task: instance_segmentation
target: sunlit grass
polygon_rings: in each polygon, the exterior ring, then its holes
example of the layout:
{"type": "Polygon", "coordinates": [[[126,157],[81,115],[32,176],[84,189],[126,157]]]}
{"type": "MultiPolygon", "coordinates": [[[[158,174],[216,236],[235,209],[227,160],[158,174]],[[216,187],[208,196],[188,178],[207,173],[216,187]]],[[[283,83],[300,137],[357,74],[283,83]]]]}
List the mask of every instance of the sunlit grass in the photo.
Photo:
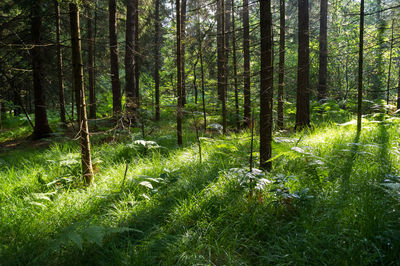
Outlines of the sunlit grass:
{"type": "MultiPolygon", "coordinates": [[[[108,135],[93,137],[93,157],[96,168],[95,186],[85,189],[81,186],[79,148],[77,141],[66,140],[35,149],[16,148],[0,156],[0,257],[4,264],[101,264],[118,265],[163,264],[207,264],[211,265],[268,264],[390,264],[399,259],[400,243],[399,195],[381,184],[387,179],[396,179],[399,174],[400,141],[398,120],[383,117],[364,121],[362,133],[357,137],[354,123],[340,124],[328,123],[303,133],[276,133],[273,145],[274,170],[265,176],[273,182],[251,196],[248,183],[243,183],[228,170],[232,168],[249,168],[250,134],[246,131],[225,137],[213,137],[202,133],[202,163],[200,159],[195,134],[187,127],[184,148],[178,149],[170,123],[161,122],[157,131],[146,137],[162,146],[155,149],[146,149],[132,142],[141,137],[140,130],[135,130],[131,136],[120,136],[117,142],[102,142],[108,135]],[[132,231],[101,235],[100,245],[84,238],[82,249],[62,233],[76,234],[73,224],[83,231],[91,225],[103,228],[131,228],[132,231]],[[57,239],[65,239],[61,248],[51,249],[57,239]]],[[[258,162],[258,136],[255,137],[254,160],[258,162]]]]}

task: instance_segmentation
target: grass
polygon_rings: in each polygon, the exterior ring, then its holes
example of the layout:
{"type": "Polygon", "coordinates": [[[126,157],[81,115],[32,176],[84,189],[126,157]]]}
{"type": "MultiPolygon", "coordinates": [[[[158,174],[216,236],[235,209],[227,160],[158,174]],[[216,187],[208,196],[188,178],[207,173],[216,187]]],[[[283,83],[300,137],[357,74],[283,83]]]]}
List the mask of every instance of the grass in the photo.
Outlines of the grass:
{"type": "MultiPolygon", "coordinates": [[[[140,130],[128,135],[122,134],[93,136],[93,156],[96,167],[96,186],[85,189],[81,187],[79,149],[78,142],[67,138],[52,138],[50,146],[30,147],[21,146],[7,150],[0,155],[0,265],[78,265],[85,264],[108,265],[200,264],[213,265],[278,265],[301,264],[358,265],[397,264],[400,258],[399,170],[400,142],[398,135],[400,124],[397,118],[382,115],[364,121],[362,133],[356,134],[354,122],[340,125],[325,123],[306,133],[275,133],[273,146],[273,172],[247,174],[250,146],[250,132],[243,132],[224,137],[204,135],[202,140],[203,160],[200,164],[194,132],[187,125],[185,139],[186,146],[181,149],[175,145],[174,127],[166,120],[155,125],[158,129],[145,139],[154,141],[162,147],[147,149],[133,141],[141,138],[140,130]],[[128,164],[127,177],[123,182],[126,165],[128,164]]],[[[256,137],[255,151],[259,151],[256,137]]],[[[253,154],[258,161],[258,152],[253,154]]],[[[14,131],[15,136],[23,134],[14,131]]]]}

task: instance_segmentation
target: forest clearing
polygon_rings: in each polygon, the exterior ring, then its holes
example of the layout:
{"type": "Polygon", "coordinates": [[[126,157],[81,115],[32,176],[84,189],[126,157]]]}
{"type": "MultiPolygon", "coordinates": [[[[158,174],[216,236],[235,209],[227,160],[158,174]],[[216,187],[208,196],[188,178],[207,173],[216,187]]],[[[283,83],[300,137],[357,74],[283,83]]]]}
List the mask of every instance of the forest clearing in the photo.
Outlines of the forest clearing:
{"type": "Polygon", "coordinates": [[[400,97],[399,1],[395,0],[257,0],[221,0],[211,1],[173,0],[43,1],[3,0],[0,7],[0,265],[398,265],[400,261],[400,97]]]}

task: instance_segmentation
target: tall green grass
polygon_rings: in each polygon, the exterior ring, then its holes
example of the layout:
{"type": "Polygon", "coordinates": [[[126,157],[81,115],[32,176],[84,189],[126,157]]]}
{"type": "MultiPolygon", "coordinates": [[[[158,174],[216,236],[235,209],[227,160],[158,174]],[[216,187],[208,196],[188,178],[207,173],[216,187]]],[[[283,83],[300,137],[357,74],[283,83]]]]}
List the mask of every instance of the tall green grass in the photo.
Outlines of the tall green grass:
{"type": "MultiPolygon", "coordinates": [[[[48,147],[34,149],[16,148],[0,156],[0,265],[80,265],[84,264],[117,265],[191,264],[222,265],[273,265],[304,264],[359,265],[396,264],[400,258],[399,171],[400,147],[398,119],[382,116],[365,121],[362,133],[356,134],[354,122],[340,125],[328,123],[303,133],[276,133],[273,144],[274,168],[271,173],[248,173],[250,142],[249,131],[224,137],[205,135],[202,139],[202,162],[200,162],[194,133],[186,134],[185,147],[180,149],[176,146],[173,128],[167,121],[156,125],[160,128],[145,139],[155,141],[160,147],[146,148],[135,140],[142,138],[139,130],[130,135],[118,134],[111,136],[96,135],[93,139],[93,156],[96,167],[96,185],[86,189],[81,185],[79,151],[78,143],[71,140],[56,141],[48,147]]],[[[256,137],[254,157],[258,158],[258,142],[256,137]]],[[[186,132],[193,132],[189,127],[186,132]]]]}

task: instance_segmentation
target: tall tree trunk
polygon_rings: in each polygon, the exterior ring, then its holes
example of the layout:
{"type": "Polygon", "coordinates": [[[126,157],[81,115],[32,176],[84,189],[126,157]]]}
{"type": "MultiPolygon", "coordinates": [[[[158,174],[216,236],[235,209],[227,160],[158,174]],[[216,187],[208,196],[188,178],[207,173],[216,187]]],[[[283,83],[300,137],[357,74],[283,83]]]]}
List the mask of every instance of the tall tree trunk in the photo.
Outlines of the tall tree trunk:
{"type": "Polygon", "coordinates": [[[279,53],[279,60],[278,95],[278,119],[277,124],[280,129],[284,129],[284,119],[283,115],[284,103],[284,86],[285,64],[285,39],[286,15],[285,0],[280,0],[280,30],[279,53]]]}
{"type": "Polygon", "coordinates": [[[75,88],[78,88],[79,92],[80,102],[81,108],[79,108],[80,112],[80,118],[79,122],[80,128],[81,150],[82,173],[86,185],[90,185],[94,182],[94,178],[91,158],[90,145],[90,140],[88,123],[87,118],[85,97],[84,80],[83,65],[81,47],[80,25],[79,20],[79,11],[77,5],[73,3],[69,3],[70,17],[71,42],[72,50],[72,65],[74,81],[75,88]]]}
{"type": "Polygon", "coordinates": [[[185,66],[185,52],[186,32],[186,18],[187,0],[182,0],[181,5],[181,36],[182,42],[181,47],[182,52],[181,53],[182,75],[182,105],[185,106],[187,99],[186,81],[185,66]]]}
{"type": "Polygon", "coordinates": [[[31,25],[32,41],[34,46],[31,53],[32,57],[33,77],[34,99],[35,107],[35,127],[33,137],[37,138],[41,138],[47,136],[51,131],[49,126],[47,116],[46,105],[45,92],[42,83],[42,69],[41,44],[41,25],[42,21],[41,14],[41,1],[37,0],[32,4],[31,25]]]}
{"type": "Polygon", "coordinates": [[[358,81],[358,100],[357,121],[357,131],[361,131],[362,108],[362,103],[363,81],[363,58],[364,36],[364,0],[361,0],[360,7],[360,26],[359,47],[359,54],[358,81]]]}
{"type": "Polygon", "coordinates": [[[94,76],[94,61],[93,44],[92,23],[92,13],[90,7],[88,7],[87,12],[87,17],[88,47],[88,63],[89,85],[89,118],[94,119],[96,118],[96,101],[95,97],[94,76]]]}
{"type": "Polygon", "coordinates": [[[182,115],[183,99],[182,76],[182,60],[181,56],[182,54],[181,35],[182,27],[181,23],[180,0],[176,0],[176,8],[177,30],[177,52],[176,50],[177,56],[177,93],[178,97],[177,108],[177,141],[179,146],[181,147],[183,143],[182,138],[182,115]]]}
{"type": "Polygon", "coordinates": [[[198,94],[197,83],[197,79],[196,70],[199,59],[199,56],[197,56],[196,60],[193,67],[193,85],[194,89],[195,103],[197,106],[198,98],[198,94]]]}
{"type": "Polygon", "coordinates": [[[244,126],[249,128],[251,117],[251,102],[250,79],[250,54],[249,23],[249,15],[248,4],[249,6],[248,0],[243,0],[243,50],[244,70],[243,68],[244,74],[244,112],[244,126]]]}
{"type": "Polygon", "coordinates": [[[327,47],[327,24],[328,4],[328,0],[321,0],[320,13],[320,24],[319,47],[319,79],[318,96],[318,100],[326,99],[327,94],[327,58],[328,54],[327,47]]]}
{"type": "Polygon", "coordinates": [[[299,22],[298,37],[299,41],[298,46],[298,68],[297,87],[296,124],[295,129],[300,130],[306,127],[310,127],[309,107],[310,103],[309,72],[310,68],[309,51],[309,4],[308,0],[298,0],[299,16],[299,22]]]}
{"type": "Polygon", "coordinates": [[[62,70],[63,72],[63,62],[62,55],[60,38],[61,34],[60,19],[60,5],[58,1],[59,0],[54,0],[55,7],[56,21],[56,35],[57,57],[57,61],[58,83],[59,94],[60,114],[60,118],[61,122],[65,124],[66,122],[65,98],[64,90],[63,75],[62,70]]]}
{"type": "Polygon", "coordinates": [[[238,76],[237,69],[237,65],[236,44],[236,37],[235,16],[235,9],[234,0],[231,0],[231,6],[232,26],[232,43],[233,63],[234,86],[235,104],[236,124],[237,131],[241,130],[240,129],[240,124],[239,105],[238,87],[238,83],[237,74],[238,76]]]}
{"type": "Polygon", "coordinates": [[[117,13],[116,0],[109,0],[109,30],[110,52],[110,61],[111,79],[113,99],[113,116],[117,116],[121,113],[122,109],[121,104],[121,88],[119,74],[118,53],[117,30],[117,13]]]}
{"type": "Polygon", "coordinates": [[[225,0],[217,0],[217,17],[218,39],[217,41],[218,45],[218,56],[217,54],[218,62],[218,91],[222,106],[222,120],[223,132],[225,135],[227,130],[226,113],[226,71],[226,59],[225,54],[226,48],[225,33],[226,35],[225,28],[225,0]]]}
{"type": "Polygon", "coordinates": [[[389,105],[390,97],[390,84],[391,74],[392,58],[393,46],[394,38],[393,40],[394,34],[394,19],[392,19],[391,32],[390,50],[389,61],[388,71],[387,86],[386,92],[387,94],[387,105],[389,105]]]}
{"type": "Polygon", "coordinates": [[[160,19],[159,8],[160,4],[159,0],[155,0],[155,70],[154,74],[155,88],[155,120],[158,121],[160,120],[160,90],[159,92],[160,82],[159,70],[160,64],[160,28],[160,19]]]}
{"type": "Polygon", "coordinates": [[[261,69],[260,76],[261,74],[260,95],[260,168],[267,170],[271,170],[271,162],[267,162],[271,157],[272,147],[271,149],[272,133],[272,114],[273,92],[273,56],[272,25],[271,0],[260,1],[260,20],[261,42],[261,69]]]}
{"type": "Polygon", "coordinates": [[[139,107],[140,105],[140,71],[139,66],[140,68],[139,62],[140,58],[139,35],[139,8],[138,1],[140,0],[136,0],[134,1],[135,7],[135,30],[134,28],[135,34],[135,42],[134,49],[136,66],[135,69],[136,82],[135,95],[136,106],[139,107]]]}
{"type": "Polygon", "coordinates": [[[126,31],[126,41],[125,64],[126,93],[126,112],[128,119],[134,124],[137,120],[137,104],[136,93],[137,89],[136,72],[137,63],[135,54],[136,38],[135,24],[136,20],[135,0],[127,0],[127,8],[126,31]]]}
{"type": "Polygon", "coordinates": [[[204,130],[206,130],[207,126],[206,112],[205,93],[205,77],[204,73],[203,54],[203,36],[200,35],[200,21],[198,22],[199,28],[198,26],[199,45],[199,53],[200,65],[201,77],[202,97],[203,114],[204,124],[204,130]]]}

